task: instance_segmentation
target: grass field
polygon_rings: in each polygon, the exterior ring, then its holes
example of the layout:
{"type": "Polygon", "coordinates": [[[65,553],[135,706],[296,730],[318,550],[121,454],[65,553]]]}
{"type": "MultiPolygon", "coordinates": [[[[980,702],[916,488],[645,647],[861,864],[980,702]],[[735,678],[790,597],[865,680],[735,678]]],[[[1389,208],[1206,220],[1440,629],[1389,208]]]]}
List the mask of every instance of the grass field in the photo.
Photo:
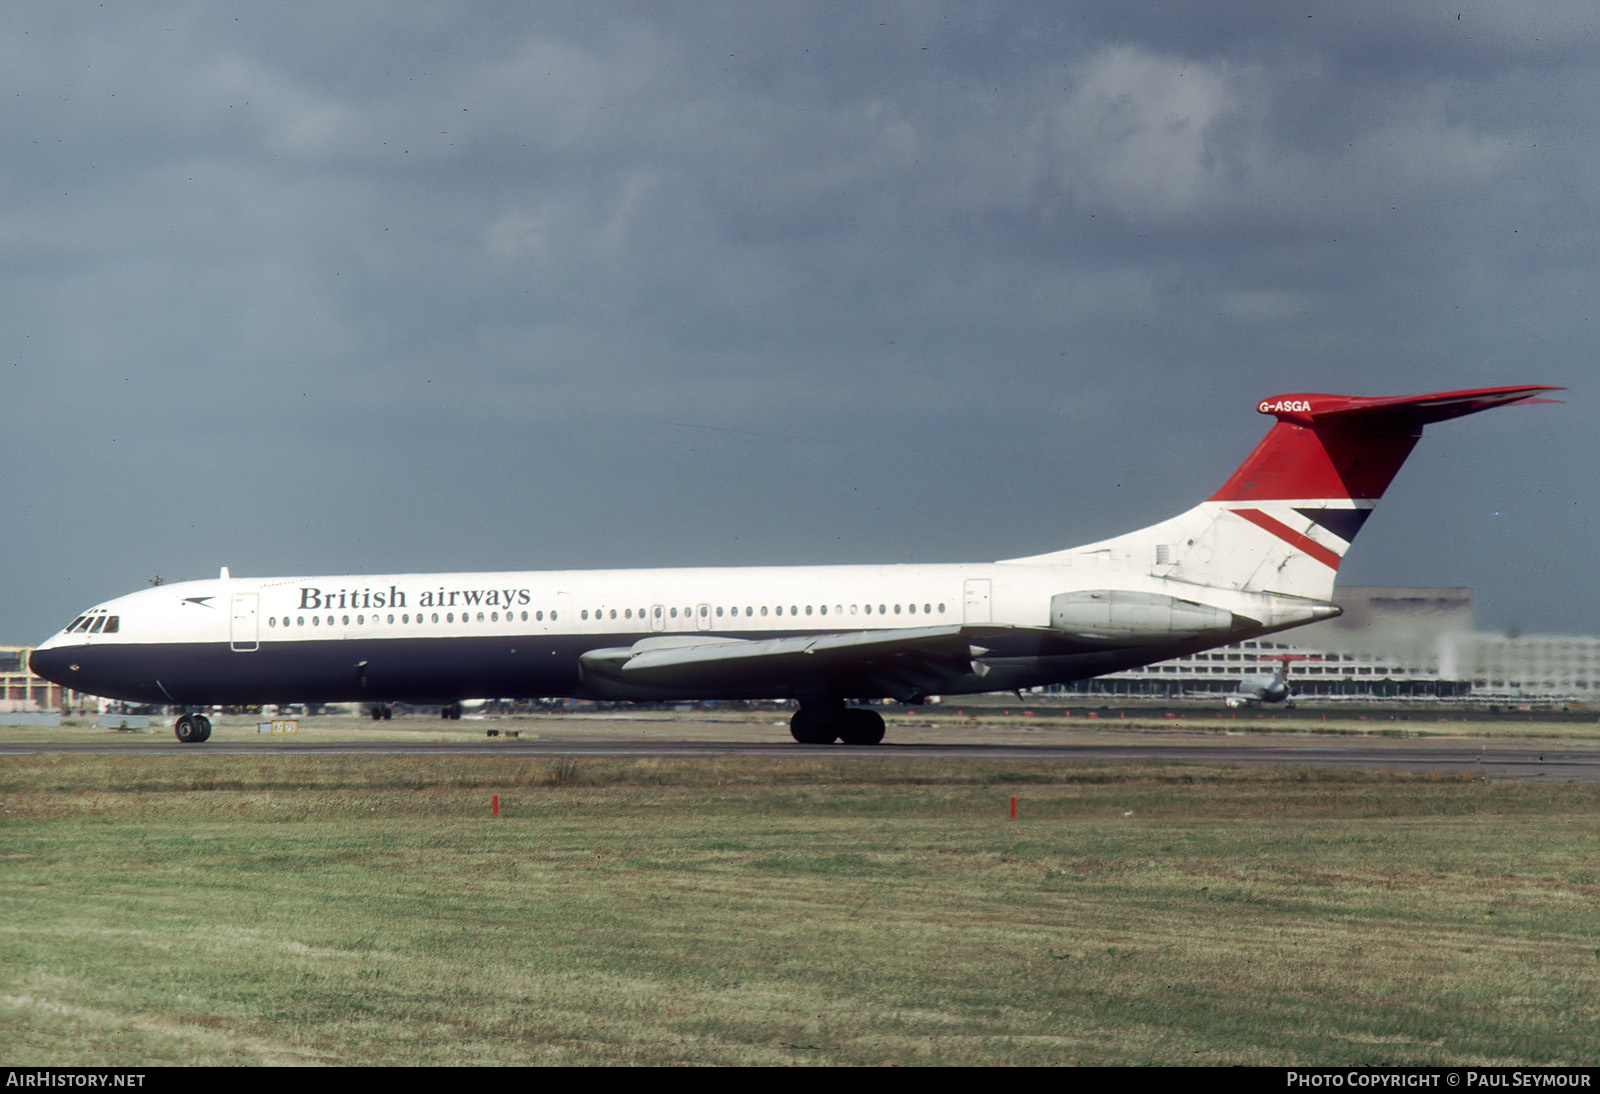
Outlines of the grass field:
{"type": "Polygon", "coordinates": [[[8,757],[0,768],[0,1059],[9,1064],[1068,1064],[1072,1063],[1409,1064],[1595,1063],[1600,1004],[1600,789],[1316,771],[841,759],[531,760],[190,754],[8,757]]]}

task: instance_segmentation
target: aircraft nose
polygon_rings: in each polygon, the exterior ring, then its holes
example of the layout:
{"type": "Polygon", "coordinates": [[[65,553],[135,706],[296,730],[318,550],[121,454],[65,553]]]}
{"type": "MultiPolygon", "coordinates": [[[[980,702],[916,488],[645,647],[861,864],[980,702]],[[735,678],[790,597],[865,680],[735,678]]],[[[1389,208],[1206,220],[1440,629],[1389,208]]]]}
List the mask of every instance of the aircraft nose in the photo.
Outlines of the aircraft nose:
{"type": "Polygon", "coordinates": [[[29,657],[29,668],[34,675],[63,686],[72,686],[71,678],[74,670],[69,652],[59,649],[53,649],[46,646],[35,649],[29,657]]]}

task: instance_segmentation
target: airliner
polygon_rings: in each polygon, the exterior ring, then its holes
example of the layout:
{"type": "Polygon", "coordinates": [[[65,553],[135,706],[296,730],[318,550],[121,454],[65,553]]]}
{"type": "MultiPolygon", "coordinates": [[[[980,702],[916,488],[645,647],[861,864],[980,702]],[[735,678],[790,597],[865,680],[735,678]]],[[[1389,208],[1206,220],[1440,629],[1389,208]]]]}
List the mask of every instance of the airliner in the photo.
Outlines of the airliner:
{"type": "Polygon", "coordinates": [[[875,745],[885,736],[882,716],[855,701],[888,698],[916,704],[930,696],[1017,690],[1076,681],[1281,631],[1339,615],[1331,599],[1339,562],[1427,425],[1509,404],[1541,402],[1549,386],[1514,386],[1380,398],[1301,393],[1263,399],[1255,409],[1276,419],[1263,440],[1215,494],[1188,511],[1147,528],[1084,546],[983,564],[921,564],[234,578],[225,567],[216,579],[158,585],[108,601],[80,614],[30,655],[33,673],[81,693],[179,708],[174,730],[181,743],[204,742],[212,728],[202,709],[212,704],[457,701],[473,697],[570,697],[603,700],[792,699],[791,733],[801,743],[875,745]]]}
{"type": "Polygon", "coordinates": [[[1317,655],[1291,654],[1259,655],[1259,660],[1280,662],[1278,666],[1272,673],[1257,673],[1244,676],[1240,681],[1235,691],[1224,696],[1225,705],[1232,710],[1242,706],[1253,706],[1282,703],[1292,709],[1295,705],[1292,698],[1294,692],[1288,680],[1289,665],[1297,660],[1320,660],[1317,655]]]}

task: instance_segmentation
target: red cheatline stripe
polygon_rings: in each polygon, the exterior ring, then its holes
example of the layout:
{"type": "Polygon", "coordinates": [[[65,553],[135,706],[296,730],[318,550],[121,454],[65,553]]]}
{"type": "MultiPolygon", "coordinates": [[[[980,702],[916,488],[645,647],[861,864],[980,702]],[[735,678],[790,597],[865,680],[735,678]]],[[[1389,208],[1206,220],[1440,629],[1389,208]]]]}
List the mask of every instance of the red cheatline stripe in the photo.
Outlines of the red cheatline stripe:
{"type": "Polygon", "coordinates": [[[1276,536],[1310,557],[1337,571],[1341,560],[1339,555],[1263,512],[1255,509],[1233,509],[1232,512],[1276,536]]]}

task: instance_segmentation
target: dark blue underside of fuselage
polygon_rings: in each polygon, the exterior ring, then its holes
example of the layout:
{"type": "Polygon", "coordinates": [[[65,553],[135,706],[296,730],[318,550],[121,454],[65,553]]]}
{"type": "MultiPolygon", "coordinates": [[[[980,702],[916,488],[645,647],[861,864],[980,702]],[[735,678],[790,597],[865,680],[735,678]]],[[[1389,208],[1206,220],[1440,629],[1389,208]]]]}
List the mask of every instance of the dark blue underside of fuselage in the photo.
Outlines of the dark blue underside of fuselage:
{"type": "Polygon", "coordinates": [[[315,642],[263,642],[255,650],[237,651],[224,643],[145,644],[105,644],[37,651],[31,661],[35,672],[81,692],[137,702],[186,705],[408,700],[572,695],[580,685],[577,656],[597,644],[567,636],[529,637],[454,636],[447,638],[362,639],[315,642]]]}
{"type": "MultiPolygon", "coordinates": [[[[583,677],[579,657],[592,649],[629,647],[648,634],[524,636],[520,635],[395,638],[347,638],[335,641],[268,641],[251,650],[235,650],[225,643],[138,644],[96,643],[34,651],[30,665],[36,674],[81,692],[120,700],[165,705],[234,705],[313,702],[369,702],[552,697],[666,699],[802,698],[823,694],[851,699],[897,693],[879,677],[836,666],[827,676],[752,680],[681,691],[658,689],[621,695],[583,677]]],[[[1006,641],[988,640],[988,658],[995,668],[987,678],[974,675],[965,661],[906,691],[945,694],[1026,687],[1085,678],[1154,659],[1154,650],[1096,650],[1035,631],[1018,631],[1006,641]]],[[[1215,641],[1168,647],[1160,657],[1201,648],[1215,641]]],[[[779,637],[745,633],[740,638],[779,637]]]]}

